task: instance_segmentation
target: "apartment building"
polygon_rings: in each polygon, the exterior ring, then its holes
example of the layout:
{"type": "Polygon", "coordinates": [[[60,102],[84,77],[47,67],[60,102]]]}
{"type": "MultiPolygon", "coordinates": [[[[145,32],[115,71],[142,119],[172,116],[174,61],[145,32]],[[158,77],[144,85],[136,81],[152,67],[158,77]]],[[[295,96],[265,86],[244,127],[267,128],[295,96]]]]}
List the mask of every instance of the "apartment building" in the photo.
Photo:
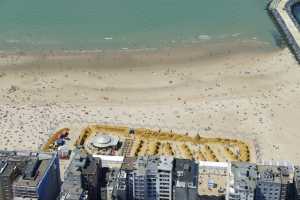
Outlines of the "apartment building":
{"type": "Polygon", "coordinates": [[[198,164],[191,160],[183,159],[175,159],[174,162],[174,188],[173,192],[174,198],[172,199],[181,200],[197,200],[198,198],[198,177],[199,171],[198,164]]]}
{"type": "Polygon", "coordinates": [[[230,166],[228,177],[226,195],[226,200],[254,200],[255,194],[256,183],[257,175],[257,166],[254,164],[242,162],[232,162],[230,166]]]}
{"type": "Polygon", "coordinates": [[[295,166],[294,175],[294,182],[295,196],[295,200],[300,200],[300,168],[298,165],[296,168],[295,166]]]}
{"type": "Polygon", "coordinates": [[[157,156],[142,156],[144,157],[130,158],[126,158],[118,175],[114,190],[114,199],[143,200],[173,200],[173,163],[174,159],[173,157],[157,156]]]}
{"type": "Polygon", "coordinates": [[[17,166],[17,164],[16,162],[6,161],[0,161],[0,200],[9,200],[13,199],[12,186],[13,182],[20,173],[20,171],[17,166]]]}
{"type": "Polygon", "coordinates": [[[20,199],[36,199],[51,200],[55,199],[58,195],[60,190],[61,183],[60,176],[59,163],[58,159],[57,154],[36,152],[0,151],[0,200],[13,199],[17,200],[20,199]]]}
{"type": "Polygon", "coordinates": [[[167,157],[161,156],[163,157],[139,157],[136,161],[134,167],[135,168],[130,176],[130,180],[129,181],[132,186],[132,196],[131,194],[132,199],[137,200],[157,199],[158,200],[172,200],[172,179],[173,161],[173,157],[167,157]]]}
{"type": "Polygon", "coordinates": [[[257,175],[258,173],[256,187],[255,199],[258,200],[285,200],[287,199],[288,191],[288,185],[289,175],[288,170],[286,167],[282,167],[267,165],[258,165],[257,168],[257,175]]]}
{"type": "Polygon", "coordinates": [[[23,198],[36,199],[51,200],[56,199],[60,191],[61,184],[59,168],[59,163],[57,154],[51,154],[41,153],[36,157],[31,159],[26,163],[23,174],[17,177],[13,184],[13,193],[14,199],[25,199],[23,198]]]}
{"type": "Polygon", "coordinates": [[[100,200],[101,198],[100,182],[101,172],[102,169],[100,160],[92,158],[85,153],[78,149],[73,151],[71,155],[71,161],[65,173],[64,181],[60,195],[60,200],[100,200]]]}

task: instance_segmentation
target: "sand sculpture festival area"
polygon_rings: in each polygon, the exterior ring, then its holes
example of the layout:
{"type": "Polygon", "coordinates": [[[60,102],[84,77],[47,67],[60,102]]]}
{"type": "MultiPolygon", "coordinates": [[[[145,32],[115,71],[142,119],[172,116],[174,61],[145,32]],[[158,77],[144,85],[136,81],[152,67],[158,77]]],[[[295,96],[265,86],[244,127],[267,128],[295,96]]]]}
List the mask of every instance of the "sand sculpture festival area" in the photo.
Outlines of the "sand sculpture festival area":
{"type": "Polygon", "coordinates": [[[69,128],[63,128],[56,131],[51,135],[46,143],[42,146],[42,150],[48,152],[57,151],[58,147],[56,143],[59,139],[67,133],[68,141],[66,145],[69,150],[79,148],[91,155],[98,155],[121,156],[129,157],[153,155],[176,156],[174,157],[204,161],[222,162],[229,161],[255,162],[256,156],[255,151],[250,144],[234,139],[210,138],[202,137],[198,134],[195,136],[191,136],[187,133],[174,133],[172,129],[171,131],[154,130],[142,128],[131,128],[123,126],[109,125],[97,125],[89,125],[81,130],[79,135],[74,135],[77,132],[69,128]]]}
{"type": "Polygon", "coordinates": [[[172,130],[194,137],[198,134],[202,137],[215,138],[229,138],[246,142],[250,141],[259,147],[260,160],[288,160],[296,164],[300,164],[300,152],[297,150],[300,142],[299,135],[300,122],[300,67],[287,49],[277,50],[263,50],[255,45],[246,45],[237,47],[225,48],[213,48],[219,51],[202,50],[197,47],[174,49],[165,49],[157,51],[133,52],[121,51],[117,53],[48,54],[42,55],[12,54],[1,54],[0,61],[0,119],[1,149],[36,150],[46,143],[50,134],[61,127],[67,127],[74,126],[74,131],[80,132],[84,126],[91,123],[124,125],[130,127],[141,127],[166,130],[172,130]]]}

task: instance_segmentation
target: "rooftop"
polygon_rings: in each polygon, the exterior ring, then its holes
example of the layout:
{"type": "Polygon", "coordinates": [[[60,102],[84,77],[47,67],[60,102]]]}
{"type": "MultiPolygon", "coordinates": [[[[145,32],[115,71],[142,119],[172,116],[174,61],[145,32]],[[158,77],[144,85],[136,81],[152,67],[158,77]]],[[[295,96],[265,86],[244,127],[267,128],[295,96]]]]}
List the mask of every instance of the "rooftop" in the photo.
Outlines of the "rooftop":
{"type": "Polygon", "coordinates": [[[194,186],[195,186],[199,183],[197,182],[198,172],[198,166],[193,160],[181,159],[175,159],[175,163],[174,168],[175,173],[177,173],[177,183],[176,187],[177,186],[181,185],[179,183],[181,182],[190,183],[194,186]]]}
{"type": "Polygon", "coordinates": [[[174,158],[173,157],[161,156],[141,156],[140,158],[139,156],[134,164],[134,168],[139,170],[140,171],[144,171],[148,170],[151,171],[162,170],[171,171],[173,167],[173,162],[174,158]]]}
{"type": "Polygon", "coordinates": [[[31,162],[29,161],[26,165],[27,170],[33,170],[28,174],[27,175],[25,170],[25,174],[23,176],[19,176],[16,180],[14,184],[16,186],[23,187],[21,186],[26,186],[35,187],[39,184],[47,170],[51,162],[51,160],[47,159],[43,160],[39,160],[31,162]],[[36,167],[32,165],[38,165],[36,169],[29,169],[36,167]],[[38,164],[33,162],[39,162],[38,164]]]}
{"type": "Polygon", "coordinates": [[[13,171],[15,171],[17,167],[17,163],[16,162],[6,161],[0,161],[0,177],[7,177],[11,175],[13,171]]]}
{"type": "Polygon", "coordinates": [[[289,174],[286,167],[282,167],[271,165],[259,165],[257,166],[258,172],[258,181],[263,182],[267,182],[278,183],[287,182],[288,178],[286,179],[283,177],[289,177],[289,174]]]}
{"type": "Polygon", "coordinates": [[[104,148],[108,147],[115,146],[118,144],[119,138],[116,136],[106,134],[102,134],[98,133],[92,138],[91,143],[92,145],[98,148],[104,148]]]}
{"type": "Polygon", "coordinates": [[[8,165],[8,162],[4,161],[0,161],[0,175],[3,176],[8,165]]]}
{"type": "Polygon", "coordinates": [[[121,169],[126,171],[127,170],[133,170],[134,168],[134,164],[136,161],[136,157],[125,157],[122,164],[121,169]]]}
{"type": "Polygon", "coordinates": [[[82,154],[82,152],[78,150],[74,150],[72,153],[71,157],[71,161],[65,173],[64,182],[62,185],[62,191],[61,189],[60,199],[62,200],[69,199],[67,200],[79,199],[79,197],[83,195],[84,190],[82,189],[81,182],[81,173],[80,168],[85,166],[86,162],[86,158],[87,158],[85,154],[82,154]]]}
{"type": "Polygon", "coordinates": [[[14,184],[17,186],[30,186],[34,187],[38,185],[50,164],[54,158],[54,154],[50,153],[39,153],[27,151],[0,151],[0,175],[3,176],[10,174],[12,170],[18,167],[23,171],[23,175],[17,178],[14,184]]]}
{"type": "Polygon", "coordinates": [[[244,190],[250,192],[250,193],[254,192],[256,186],[257,172],[257,166],[254,164],[243,162],[232,162],[231,167],[231,172],[233,176],[233,179],[231,183],[230,182],[230,186],[232,189],[231,193],[233,193],[236,191],[244,190]]]}

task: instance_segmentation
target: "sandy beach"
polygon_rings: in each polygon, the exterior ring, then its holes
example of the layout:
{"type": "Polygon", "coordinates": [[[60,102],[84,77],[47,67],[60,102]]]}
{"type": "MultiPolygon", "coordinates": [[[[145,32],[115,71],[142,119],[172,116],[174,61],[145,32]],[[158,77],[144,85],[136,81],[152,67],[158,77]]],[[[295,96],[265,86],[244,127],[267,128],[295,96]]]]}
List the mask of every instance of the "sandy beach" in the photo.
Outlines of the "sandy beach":
{"type": "Polygon", "coordinates": [[[180,130],[192,134],[199,134],[207,136],[218,136],[257,141],[261,149],[263,160],[288,160],[296,164],[300,164],[300,154],[298,150],[300,125],[298,121],[300,117],[300,68],[288,49],[278,50],[264,50],[255,45],[246,45],[239,48],[216,48],[201,50],[197,47],[129,52],[125,51],[110,52],[61,54],[56,53],[41,55],[1,55],[0,60],[0,128],[1,140],[0,149],[37,149],[49,138],[49,133],[65,124],[96,123],[110,123],[180,130]]]}

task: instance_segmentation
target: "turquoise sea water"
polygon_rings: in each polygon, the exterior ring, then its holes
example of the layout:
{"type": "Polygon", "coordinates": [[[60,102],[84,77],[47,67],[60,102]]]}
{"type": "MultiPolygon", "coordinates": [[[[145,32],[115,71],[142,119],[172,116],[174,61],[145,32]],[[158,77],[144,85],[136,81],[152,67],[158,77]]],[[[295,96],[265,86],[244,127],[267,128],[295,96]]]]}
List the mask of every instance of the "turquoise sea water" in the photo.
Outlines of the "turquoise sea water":
{"type": "Polygon", "coordinates": [[[0,0],[0,51],[37,50],[76,50],[83,49],[87,50],[111,48],[152,48],[194,42],[218,40],[225,40],[230,38],[251,39],[272,43],[272,34],[275,29],[265,10],[267,0],[201,0],[0,0]]]}

